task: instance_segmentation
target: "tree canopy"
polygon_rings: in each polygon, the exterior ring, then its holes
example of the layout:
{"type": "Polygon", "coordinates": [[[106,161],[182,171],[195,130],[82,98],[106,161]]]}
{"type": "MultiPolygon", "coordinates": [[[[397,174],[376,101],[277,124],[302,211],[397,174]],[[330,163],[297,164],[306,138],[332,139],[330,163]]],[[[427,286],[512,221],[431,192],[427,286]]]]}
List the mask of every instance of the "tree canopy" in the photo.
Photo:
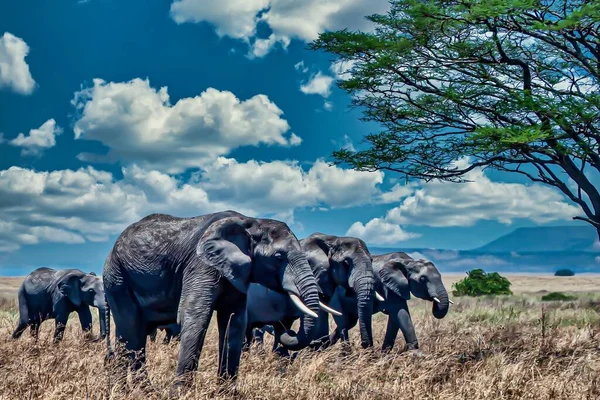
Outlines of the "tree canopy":
{"type": "Polygon", "coordinates": [[[322,33],[310,46],[336,55],[336,63],[348,72],[337,84],[352,95],[353,104],[364,109],[363,120],[378,122],[383,130],[365,136],[366,149],[358,151],[343,149],[334,153],[335,162],[347,164],[358,170],[387,170],[399,172],[410,178],[429,180],[464,181],[464,175],[475,168],[489,168],[521,174],[531,180],[555,187],[581,208],[583,215],[573,217],[591,223],[600,233],[600,193],[594,182],[600,172],[599,142],[600,138],[600,2],[577,0],[393,0],[388,14],[367,17],[376,26],[372,32],[353,32],[346,30],[322,33]]]}

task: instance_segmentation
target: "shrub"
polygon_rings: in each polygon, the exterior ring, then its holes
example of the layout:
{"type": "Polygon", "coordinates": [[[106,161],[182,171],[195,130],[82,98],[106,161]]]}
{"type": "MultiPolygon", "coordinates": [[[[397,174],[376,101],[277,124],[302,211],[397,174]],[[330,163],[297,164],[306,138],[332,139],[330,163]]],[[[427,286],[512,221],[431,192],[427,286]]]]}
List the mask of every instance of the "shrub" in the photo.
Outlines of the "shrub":
{"type": "Polygon", "coordinates": [[[554,276],[573,276],[575,275],[574,271],[573,271],[569,269],[560,269],[555,272],[554,276]]]}
{"type": "Polygon", "coordinates": [[[512,295],[510,288],[511,284],[509,280],[495,272],[487,274],[486,272],[481,269],[475,269],[467,272],[467,277],[453,285],[453,296],[472,296],[495,295],[512,295]]]}
{"type": "Polygon", "coordinates": [[[563,293],[559,292],[552,292],[541,297],[542,301],[568,301],[575,300],[578,298],[576,297],[571,295],[567,295],[563,293]]]}

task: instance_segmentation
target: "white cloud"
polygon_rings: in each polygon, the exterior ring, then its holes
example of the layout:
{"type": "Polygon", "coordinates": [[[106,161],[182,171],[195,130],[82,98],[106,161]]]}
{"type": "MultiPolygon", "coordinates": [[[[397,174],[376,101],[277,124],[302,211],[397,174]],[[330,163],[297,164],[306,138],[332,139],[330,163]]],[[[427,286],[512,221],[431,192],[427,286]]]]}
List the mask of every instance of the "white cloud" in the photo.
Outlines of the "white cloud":
{"type": "MultiPolygon", "coordinates": [[[[424,183],[411,195],[405,198],[399,206],[392,209],[386,214],[386,220],[392,223],[407,225],[423,225],[435,227],[462,226],[471,226],[481,220],[492,220],[509,225],[516,219],[529,219],[535,222],[544,223],[556,220],[568,220],[578,213],[578,208],[565,202],[561,194],[545,185],[537,184],[526,185],[517,183],[496,182],[491,180],[480,167],[467,173],[465,177],[469,182],[459,184],[439,181],[424,183]]],[[[460,160],[461,167],[467,167],[466,160],[460,160]]]]}
{"type": "Polygon", "coordinates": [[[173,173],[200,166],[230,152],[234,148],[245,146],[269,145],[292,146],[302,142],[295,134],[288,138],[284,135],[289,131],[289,124],[282,116],[283,112],[264,95],[256,95],[246,100],[240,100],[233,93],[210,88],[193,98],[183,98],[171,106],[166,86],[157,90],[151,87],[148,80],[134,79],[128,82],[116,83],[95,79],[93,87],[76,92],[73,103],[81,114],[74,126],[75,138],[100,141],[111,149],[106,156],[91,154],[80,154],[79,158],[84,161],[122,161],[126,163],[137,163],[145,167],[159,169],[173,173]]]}
{"type": "Polygon", "coordinates": [[[322,160],[317,160],[307,172],[295,161],[258,162],[253,160],[241,163],[233,159],[221,157],[207,169],[196,179],[214,200],[227,199],[245,207],[253,209],[260,213],[285,213],[297,208],[317,206],[323,203],[332,207],[349,207],[370,202],[375,197],[380,195],[379,185],[383,180],[383,173],[362,172],[331,167],[322,160]]]}
{"type": "Polygon", "coordinates": [[[13,90],[14,92],[26,95],[32,93],[35,87],[35,81],[32,77],[29,69],[29,65],[24,61],[29,52],[29,47],[24,40],[6,31],[0,38],[0,89],[5,87],[13,90]]]}
{"type": "Polygon", "coordinates": [[[327,111],[331,111],[333,108],[333,103],[329,101],[325,101],[324,104],[324,109],[327,111]]]}
{"type": "Polygon", "coordinates": [[[273,39],[269,38],[270,42],[288,42],[292,39],[297,39],[308,42],[317,38],[319,33],[329,30],[348,28],[354,30],[367,30],[372,29],[372,24],[363,17],[376,13],[382,13],[389,9],[389,0],[306,0],[302,1],[280,0],[222,0],[218,2],[211,2],[203,0],[175,0],[171,6],[171,16],[177,23],[192,22],[206,22],[212,24],[219,36],[227,36],[245,41],[250,44],[258,39],[256,35],[256,28],[258,23],[265,23],[272,31],[273,39]]]}
{"type": "Polygon", "coordinates": [[[350,227],[346,233],[349,236],[359,237],[369,244],[382,245],[392,245],[402,241],[418,237],[421,235],[404,231],[400,226],[390,223],[381,218],[374,218],[364,225],[360,222],[356,222],[350,227]]]}
{"type": "Polygon", "coordinates": [[[15,250],[22,245],[46,242],[79,243],[86,241],[106,241],[109,235],[119,233],[129,224],[148,214],[155,212],[169,212],[181,216],[197,215],[231,207],[219,201],[209,202],[207,193],[200,188],[189,185],[157,171],[145,171],[136,166],[123,169],[123,180],[115,180],[112,174],[89,167],[76,170],[60,170],[49,172],[40,172],[15,166],[0,172],[0,248],[15,250]]]}
{"type": "Polygon", "coordinates": [[[303,73],[307,73],[309,70],[305,65],[304,61],[302,60],[294,65],[294,67],[297,71],[301,71],[303,73]]]}
{"type": "Polygon", "coordinates": [[[335,62],[330,66],[330,70],[334,77],[338,80],[346,80],[352,77],[351,71],[357,62],[353,60],[342,61],[344,60],[340,60],[335,62]]]}
{"type": "Polygon", "coordinates": [[[249,58],[262,58],[272,50],[276,44],[280,43],[283,49],[287,49],[290,41],[287,37],[280,38],[276,37],[273,33],[268,38],[264,39],[256,39],[252,45],[249,54],[249,58]]]}
{"type": "Polygon", "coordinates": [[[21,133],[15,138],[9,142],[11,145],[22,148],[22,155],[35,155],[40,154],[43,150],[54,147],[56,144],[56,136],[60,135],[63,131],[56,123],[54,119],[49,119],[37,129],[31,129],[28,135],[21,133]]]}
{"type": "Polygon", "coordinates": [[[316,94],[326,98],[331,94],[331,87],[333,83],[334,79],[332,77],[325,75],[319,71],[314,75],[310,79],[307,83],[301,85],[299,90],[305,94],[316,94]]]}
{"type": "Polygon", "coordinates": [[[294,220],[294,210],[306,207],[317,207],[323,204],[333,207],[347,207],[368,202],[379,195],[378,185],[383,181],[383,174],[359,172],[330,167],[320,159],[306,172],[295,162],[276,161],[267,163],[252,161],[242,163],[222,157],[186,182],[161,172],[132,165],[122,169],[123,178],[118,180],[112,174],[89,167],[76,170],[60,170],[49,172],[40,172],[25,168],[15,167],[0,171],[0,251],[13,251],[21,246],[46,242],[79,243],[86,241],[107,241],[110,235],[118,234],[129,224],[150,213],[161,212],[179,216],[194,216],[227,209],[235,209],[247,215],[271,217],[286,221],[300,229],[302,225],[294,220]]]}
{"type": "MultiPolygon", "coordinates": [[[[369,235],[368,226],[380,228],[386,232],[392,232],[394,226],[401,232],[400,226],[463,227],[471,226],[480,221],[487,220],[497,221],[509,225],[516,219],[527,219],[540,223],[544,223],[556,220],[569,220],[579,212],[578,208],[565,202],[563,197],[559,192],[540,184],[527,185],[516,183],[496,182],[491,180],[480,167],[466,174],[467,183],[452,183],[439,181],[423,182],[418,185],[401,186],[397,184],[389,191],[381,192],[376,203],[391,203],[401,200],[400,205],[389,210],[384,218],[375,218],[364,225],[360,222],[356,222],[352,225],[357,233],[362,229],[369,235]]],[[[387,234],[379,235],[371,232],[370,237],[386,241],[386,245],[394,243],[393,239],[384,239],[387,234]]],[[[457,162],[458,167],[464,168],[469,164],[464,159],[457,162]]]]}

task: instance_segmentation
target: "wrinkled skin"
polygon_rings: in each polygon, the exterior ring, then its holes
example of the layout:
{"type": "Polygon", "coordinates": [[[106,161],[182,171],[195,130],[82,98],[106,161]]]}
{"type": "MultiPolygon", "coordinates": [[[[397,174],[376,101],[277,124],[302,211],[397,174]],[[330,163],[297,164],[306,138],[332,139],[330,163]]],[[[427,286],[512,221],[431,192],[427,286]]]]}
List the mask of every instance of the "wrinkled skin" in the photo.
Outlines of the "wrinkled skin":
{"type": "MultiPolygon", "coordinates": [[[[382,312],[389,316],[383,347],[383,351],[391,349],[394,345],[398,330],[402,331],[406,344],[407,350],[417,350],[419,346],[407,303],[412,293],[415,297],[432,302],[432,313],[436,319],[444,318],[449,310],[449,297],[442,281],[441,275],[433,263],[425,260],[416,260],[401,251],[382,255],[373,256],[373,268],[376,279],[376,291],[386,299],[383,301],[375,300],[374,312],[382,312]],[[440,303],[433,301],[434,297],[438,299],[440,303]]],[[[330,340],[333,344],[340,339],[348,341],[348,332],[354,325],[350,323],[345,325],[337,324],[336,330],[330,335],[330,340]]],[[[353,299],[338,291],[332,300],[331,307],[340,307],[344,310],[352,308],[353,299]]],[[[347,316],[350,322],[356,321],[356,316],[347,316]]]]}
{"type": "MultiPolygon", "coordinates": [[[[133,371],[138,370],[144,365],[147,335],[159,326],[177,323],[181,326],[179,355],[177,364],[175,388],[187,382],[191,372],[197,370],[200,355],[212,313],[216,310],[219,335],[219,377],[232,379],[237,373],[246,324],[246,303],[248,288],[251,282],[259,283],[276,291],[296,295],[314,315],[318,310],[318,291],[315,279],[298,241],[286,224],[274,220],[249,218],[232,210],[191,218],[181,218],[160,214],[153,214],[131,225],[120,235],[106,261],[103,276],[107,300],[115,322],[117,338],[124,351],[117,353],[118,357],[126,356],[133,371]]],[[[110,359],[113,354],[108,343],[110,359]]]]}
{"type": "MultiPolygon", "coordinates": [[[[319,233],[315,233],[300,241],[300,242],[319,286],[321,301],[326,304],[331,300],[336,290],[340,289],[355,299],[351,310],[335,309],[342,312],[343,316],[333,316],[340,325],[347,324],[346,313],[357,315],[357,320],[360,324],[361,340],[363,347],[373,346],[371,318],[373,308],[375,279],[373,273],[371,256],[363,240],[351,237],[341,237],[319,233]]],[[[275,333],[274,349],[281,355],[288,355],[287,350],[299,350],[306,347],[315,339],[322,345],[329,339],[328,313],[320,309],[316,327],[313,319],[298,312],[288,299],[279,294],[262,287],[251,285],[248,303],[248,315],[247,344],[251,340],[253,328],[259,328],[265,325],[272,325],[275,333]],[[281,342],[280,337],[288,331],[297,318],[301,318],[300,332],[295,343],[291,346],[281,342]],[[284,348],[279,347],[280,342],[284,348]]]]}
{"type": "Polygon", "coordinates": [[[105,322],[107,309],[105,300],[103,282],[93,273],[87,274],[77,269],[56,270],[48,268],[38,268],[29,274],[22,284],[18,292],[19,312],[19,322],[12,335],[13,340],[19,338],[29,325],[33,336],[37,336],[41,322],[50,319],[55,319],[54,343],[62,339],[68,318],[71,312],[77,312],[82,329],[88,338],[92,340],[92,317],[89,306],[98,308],[100,324],[100,339],[106,336],[105,322]]]}
{"type": "Polygon", "coordinates": [[[148,335],[151,342],[155,342],[158,329],[165,330],[165,336],[162,343],[165,344],[169,344],[172,339],[179,340],[180,327],[177,323],[173,323],[168,325],[162,325],[157,327],[148,335]]]}

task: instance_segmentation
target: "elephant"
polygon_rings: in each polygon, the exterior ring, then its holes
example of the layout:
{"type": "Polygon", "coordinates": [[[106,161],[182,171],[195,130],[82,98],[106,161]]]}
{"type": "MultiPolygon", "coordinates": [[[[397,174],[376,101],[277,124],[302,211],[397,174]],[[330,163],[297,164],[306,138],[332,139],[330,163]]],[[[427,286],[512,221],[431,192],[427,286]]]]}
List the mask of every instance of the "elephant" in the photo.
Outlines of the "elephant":
{"type": "MultiPolygon", "coordinates": [[[[357,238],[328,235],[317,232],[301,240],[300,243],[319,286],[322,303],[331,300],[337,287],[355,298],[354,309],[350,314],[355,316],[354,325],[359,320],[362,346],[366,348],[373,345],[371,320],[374,300],[375,279],[372,267],[372,258],[364,241],[357,238]]],[[[246,333],[246,344],[253,339],[252,329],[268,325],[273,325],[275,339],[274,348],[280,355],[287,356],[289,350],[299,350],[311,344],[312,338],[300,335],[294,347],[283,344],[283,348],[278,346],[280,342],[279,337],[288,330],[296,319],[301,318],[301,333],[305,317],[282,295],[259,285],[251,284],[248,295],[248,325],[246,333]]],[[[316,341],[318,343],[329,337],[328,312],[342,320],[347,316],[327,306],[321,306],[319,313],[316,341]]],[[[260,340],[262,336],[260,332],[255,337],[260,340]]]]}
{"type": "MultiPolygon", "coordinates": [[[[108,359],[115,357],[127,360],[131,369],[137,372],[145,363],[145,350],[147,335],[160,325],[176,323],[181,327],[179,351],[173,390],[189,382],[189,373],[197,370],[200,355],[213,311],[216,311],[219,334],[219,353],[218,374],[221,379],[236,379],[246,324],[246,307],[248,288],[252,281],[289,296],[297,308],[307,315],[301,335],[312,336],[319,310],[318,285],[298,240],[286,224],[276,220],[254,218],[229,210],[190,218],[180,218],[164,214],[152,214],[128,226],[117,239],[105,262],[103,277],[107,301],[115,323],[117,340],[125,349],[114,353],[107,335],[108,359]]],[[[283,343],[292,345],[298,341],[291,332],[280,337],[283,343]]]]}
{"type": "Polygon", "coordinates": [[[101,279],[93,273],[86,273],[78,269],[69,269],[59,270],[43,267],[35,270],[28,275],[21,285],[18,292],[19,316],[19,322],[12,335],[12,339],[18,339],[29,325],[33,336],[37,337],[41,322],[55,318],[55,328],[53,339],[55,343],[62,340],[67,321],[71,312],[77,312],[81,326],[87,337],[91,339],[92,325],[92,317],[89,306],[98,308],[100,327],[100,340],[106,336],[106,318],[107,306],[105,301],[104,288],[101,279]]]}
{"type": "MultiPolygon", "coordinates": [[[[442,319],[447,315],[451,301],[443,284],[441,275],[433,263],[429,261],[420,259],[414,259],[404,252],[395,252],[373,256],[373,268],[376,279],[376,288],[377,298],[374,305],[374,313],[381,312],[389,316],[382,350],[386,351],[393,348],[398,331],[401,330],[406,342],[406,349],[416,354],[420,354],[419,345],[408,307],[407,302],[411,297],[411,292],[415,297],[433,302],[432,313],[435,318],[442,319]]],[[[330,303],[330,307],[337,307],[346,316],[345,320],[336,317],[336,329],[331,333],[329,342],[333,344],[340,339],[348,341],[348,330],[354,326],[356,317],[351,315],[357,301],[339,290],[330,303]]]]}
{"type": "Polygon", "coordinates": [[[157,327],[148,335],[151,342],[155,342],[158,329],[161,329],[165,331],[165,336],[163,340],[163,344],[169,344],[174,337],[178,341],[180,332],[180,327],[177,323],[173,323],[168,325],[162,325],[157,327]]]}

